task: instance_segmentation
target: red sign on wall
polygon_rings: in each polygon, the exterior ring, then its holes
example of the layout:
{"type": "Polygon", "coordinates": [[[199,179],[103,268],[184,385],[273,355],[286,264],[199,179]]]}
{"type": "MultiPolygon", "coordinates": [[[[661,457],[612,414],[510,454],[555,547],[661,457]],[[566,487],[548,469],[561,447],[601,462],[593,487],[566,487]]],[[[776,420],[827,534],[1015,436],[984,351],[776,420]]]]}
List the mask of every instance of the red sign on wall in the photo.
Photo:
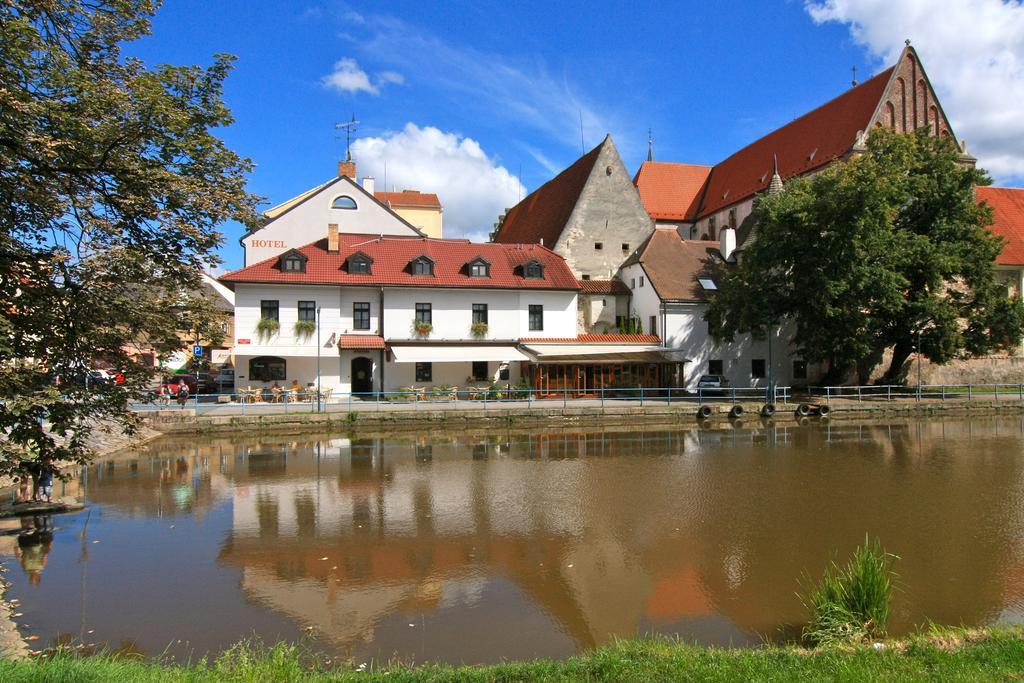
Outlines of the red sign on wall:
{"type": "Polygon", "coordinates": [[[240,345],[245,344],[251,344],[251,340],[249,339],[238,339],[236,343],[240,345]]]}

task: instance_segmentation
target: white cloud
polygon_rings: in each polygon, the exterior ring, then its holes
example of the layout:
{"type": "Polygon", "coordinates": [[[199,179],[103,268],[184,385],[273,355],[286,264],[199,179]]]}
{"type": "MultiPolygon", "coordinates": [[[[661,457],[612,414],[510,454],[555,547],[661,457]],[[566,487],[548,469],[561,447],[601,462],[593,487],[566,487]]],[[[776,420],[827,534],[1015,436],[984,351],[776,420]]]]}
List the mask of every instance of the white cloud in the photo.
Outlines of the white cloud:
{"type": "Polygon", "coordinates": [[[1001,181],[1019,182],[1024,180],[1024,5],[1016,1],[986,0],[823,0],[805,2],[806,10],[816,23],[835,22],[848,25],[853,39],[868,49],[871,55],[887,64],[894,63],[908,37],[912,40],[958,137],[967,140],[970,152],[979,158],[979,163],[1001,181]]]}
{"type": "Polygon", "coordinates": [[[404,84],[405,80],[402,74],[392,71],[387,71],[377,74],[375,82],[371,82],[369,75],[360,67],[355,59],[349,58],[343,58],[336,63],[332,72],[322,78],[322,84],[326,87],[344,93],[351,93],[366,92],[373,95],[379,95],[382,87],[386,84],[404,84]]]}
{"type": "Polygon", "coordinates": [[[446,237],[465,237],[475,240],[485,240],[499,214],[519,201],[525,190],[517,177],[488,157],[476,140],[429,126],[422,127],[410,122],[400,131],[386,133],[378,137],[363,137],[353,142],[353,154],[361,175],[375,176],[377,190],[397,188],[437,193],[444,209],[444,233],[446,237]]]}

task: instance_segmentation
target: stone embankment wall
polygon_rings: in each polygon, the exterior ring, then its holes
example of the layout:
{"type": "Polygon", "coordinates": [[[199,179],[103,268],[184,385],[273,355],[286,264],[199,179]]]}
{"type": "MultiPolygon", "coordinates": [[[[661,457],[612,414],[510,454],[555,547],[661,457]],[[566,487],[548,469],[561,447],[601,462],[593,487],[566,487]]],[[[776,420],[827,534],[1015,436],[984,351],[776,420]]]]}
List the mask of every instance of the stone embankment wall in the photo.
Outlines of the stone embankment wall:
{"type": "MultiPolygon", "coordinates": [[[[962,360],[955,360],[943,365],[933,364],[925,358],[921,363],[921,376],[923,384],[941,385],[978,384],[1024,384],[1024,356],[991,356],[962,360]]],[[[872,375],[872,381],[876,381],[887,370],[892,354],[887,351],[872,375]]],[[[916,357],[912,355],[907,379],[910,384],[916,385],[918,374],[918,362],[916,357]]]]}

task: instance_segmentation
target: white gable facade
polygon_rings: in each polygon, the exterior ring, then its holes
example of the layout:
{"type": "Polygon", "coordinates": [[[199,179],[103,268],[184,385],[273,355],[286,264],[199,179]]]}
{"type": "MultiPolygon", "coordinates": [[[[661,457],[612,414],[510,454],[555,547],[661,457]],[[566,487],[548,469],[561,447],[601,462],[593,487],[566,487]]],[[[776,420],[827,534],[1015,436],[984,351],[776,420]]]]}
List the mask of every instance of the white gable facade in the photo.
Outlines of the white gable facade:
{"type": "Polygon", "coordinates": [[[339,233],[397,236],[421,236],[418,230],[380,202],[347,176],[341,176],[317,188],[307,196],[294,199],[267,212],[269,223],[242,238],[246,267],[323,238],[329,224],[337,224],[339,233]]]}

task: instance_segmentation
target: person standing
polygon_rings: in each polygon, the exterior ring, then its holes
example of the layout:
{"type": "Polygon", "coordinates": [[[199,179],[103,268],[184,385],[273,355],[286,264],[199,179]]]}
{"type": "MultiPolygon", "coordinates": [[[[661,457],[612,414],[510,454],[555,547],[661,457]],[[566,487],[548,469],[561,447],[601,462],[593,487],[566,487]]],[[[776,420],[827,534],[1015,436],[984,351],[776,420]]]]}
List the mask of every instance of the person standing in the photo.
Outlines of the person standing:
{"type": "Polygon", "coordinates": [[[37,502],[44,502],[52,503],[53,481],[53,472],[51,467],[47,464],[42,463],[37,485],[36,498],[37,502]]]}

